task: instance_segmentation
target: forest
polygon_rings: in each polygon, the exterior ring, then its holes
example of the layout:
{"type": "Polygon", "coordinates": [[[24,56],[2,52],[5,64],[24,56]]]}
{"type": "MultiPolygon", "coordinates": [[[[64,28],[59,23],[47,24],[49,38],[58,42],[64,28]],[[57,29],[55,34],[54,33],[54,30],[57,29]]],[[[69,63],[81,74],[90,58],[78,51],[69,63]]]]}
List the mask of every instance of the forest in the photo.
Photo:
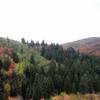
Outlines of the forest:
{"type": "Polygon", "coordinates": [[[29,42],[22,38],[21,42],[16,41],[8,39],[0,38],[0,100],[5,100],[3,99],[9,96],[14,97],[15,97],[19,95],[23,97],[23,100],[31,100],[29,99],[35,100],[39,100],[42,98],[46,99],[44,100],[49,100],[51,95],[52,96],[56,96],[54,95],[59,94],[62,92],[66,92],[67,94],[74,93],[83,93],[81,94],[90,93],[99,93],[100,91],[100,57],[93,55],[87,55],[79,52],[78,50],[76,51],[71,47],[64,49],[61,45],[53,43],[49,44],[48,44],[43,40],[40,44],[39,41],[35,42],[32,40],[29,42]]]}

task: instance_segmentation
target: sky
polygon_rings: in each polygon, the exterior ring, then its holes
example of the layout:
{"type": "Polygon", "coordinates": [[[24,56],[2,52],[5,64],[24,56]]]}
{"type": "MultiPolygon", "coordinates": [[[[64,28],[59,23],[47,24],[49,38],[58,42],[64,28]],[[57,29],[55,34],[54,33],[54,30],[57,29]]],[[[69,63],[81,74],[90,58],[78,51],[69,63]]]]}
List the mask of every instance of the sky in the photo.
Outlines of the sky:
{"type": "Polygon", "coordinates": [[[49,43],[53,42],[62,44],[63,43],[69,42],[84,38],[91,37],[100,37],[100,0],[0,0],[0,37],[8,37],[8,38],[20,41],[22,37],[29,41],[32,39],[35,41],[39,40],[40,41],[44,40],[49,43]]]}

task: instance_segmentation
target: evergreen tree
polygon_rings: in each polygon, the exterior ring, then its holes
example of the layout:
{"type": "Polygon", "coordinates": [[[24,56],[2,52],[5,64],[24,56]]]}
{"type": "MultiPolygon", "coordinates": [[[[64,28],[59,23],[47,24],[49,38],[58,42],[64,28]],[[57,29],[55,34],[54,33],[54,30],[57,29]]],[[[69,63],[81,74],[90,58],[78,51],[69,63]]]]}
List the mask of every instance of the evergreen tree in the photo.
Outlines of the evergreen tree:
{"type": "Polygon", "coordinates": [[[21,41],[23,44],[26,44],[26,42],[24,38],[22,38],[21,41]]]}
{"type": "Polygon", "coordinates": [[[16,52],[12,52],[12,57],[15,63],[18,63],[19,62],[19,58],[16,52]]]}

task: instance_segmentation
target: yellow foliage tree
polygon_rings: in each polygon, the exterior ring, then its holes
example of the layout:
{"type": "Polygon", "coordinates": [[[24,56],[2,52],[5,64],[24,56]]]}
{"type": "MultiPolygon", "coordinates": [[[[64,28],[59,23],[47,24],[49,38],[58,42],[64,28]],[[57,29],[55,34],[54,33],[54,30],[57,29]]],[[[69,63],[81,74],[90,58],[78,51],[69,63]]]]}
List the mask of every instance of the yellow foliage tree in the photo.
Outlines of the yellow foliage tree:
{"type": "Polygon", "coordinates": [[[4,89],[5,93],[7,93],[9,96],[11,89],[11,87],[9,83],[7,83],[4,85],[4,89]]]}

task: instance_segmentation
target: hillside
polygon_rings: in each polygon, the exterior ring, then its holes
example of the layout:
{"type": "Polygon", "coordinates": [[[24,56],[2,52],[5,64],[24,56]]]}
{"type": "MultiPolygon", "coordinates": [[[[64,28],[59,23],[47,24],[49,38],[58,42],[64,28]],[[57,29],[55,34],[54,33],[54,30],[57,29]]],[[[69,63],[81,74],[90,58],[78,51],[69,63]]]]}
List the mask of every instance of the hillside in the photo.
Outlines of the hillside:
{"type": "Polygon", "coordinates": [[[9,95],[14,95],[15,97],[18,92],[17,93],[16,89],[20,89],[17,87],[20,87],[21,81],[22,83],[23,78],[22,78],[25,72],[25,70],[32,70],[33,64],[38,68],[41,68],[41,66],[45,66],[48,65],[49,61],[40,55],[40,53],[32,48],[30,48],[26,45],[20,42],[14,40],[3,38],[0,37],[0,100],[8,100],[9,95]],[[19,80],[15,78],[19,78],[21,75],[21,79],[19,80]],[[14,94],[11,93],[12,91],[13,90],[14,94]],[[12,89],[13,87],[14,87],[14,89],[12,89]],[[13,85],[15,84],[15,86],[13,85]],[[15,88],[16,86],[16,88],[15,90],[15,88]]]}
{"type": "Polygon", "coordinates": [[[76,50],[79,50],[79,52],[87,54],[91,54],[89,55],[93,54],[92,55],[100,56],[100,38],[98,37],[90,37],[92,38],[88,38],[76,41],[68,43],[63,44],[63,48],[66,49],[70,47],[72,47],[76,50]]]}
{"type": "Polygon", "coordinates": [[[27,49],[29,48],[25,45],[24,45],[18,41],[13,40],[1,37],[0,38],[0,46],[7,46],[13,48],[15,51],[19,52],[22,47],[25,51],[27,49]]]}
{"type": "MultiPolygon", "coordinates": [[[[49,100],[47,99],[54,100],[58,100],[58,96],[57,99],[51,99],[54,98],[59,95],[60,96],[60,98],[66,98],[66,97],[66,93],[65,96],[60,95],[59,94],[63,92],[70,94],[67,97],[72,98],[68,100],[74,100],[73,97],[77,98],[77,92],[80,93],[86,93],[84,94],[91,93],[99,93],[100,91],[100,58],[96,56],[87,55],[81,54],[73,49],[74,48],[69,48],[65,50],[58,44],[53,44],[53,43],[49,45],[44,41],[41,43],[37,42],[35,43],[32,39],[31,42],[25,42],[25,39],[22,43],[17,41],[3,38],[0,38],[0,100],[11,100],[16,98],[23,98],[23,100],[39,100],[44,97],[44,100],[49,100]],[[72,95],[71,94],[76,94],[74,95],[70,96],[72,95]]],[[[94,39],[96,42],[97,40],[94,39]]],[[[86,43],[86,40],[82,40],[85,41],[86,43]]],[[[87,41],[90,42],[92,41],[87,41]]]]}

